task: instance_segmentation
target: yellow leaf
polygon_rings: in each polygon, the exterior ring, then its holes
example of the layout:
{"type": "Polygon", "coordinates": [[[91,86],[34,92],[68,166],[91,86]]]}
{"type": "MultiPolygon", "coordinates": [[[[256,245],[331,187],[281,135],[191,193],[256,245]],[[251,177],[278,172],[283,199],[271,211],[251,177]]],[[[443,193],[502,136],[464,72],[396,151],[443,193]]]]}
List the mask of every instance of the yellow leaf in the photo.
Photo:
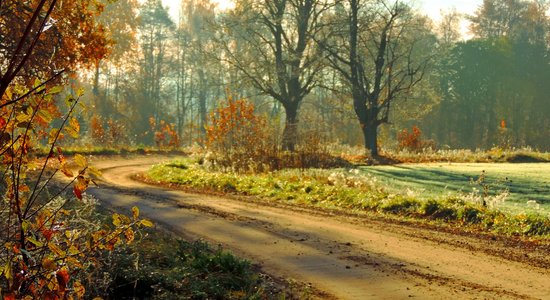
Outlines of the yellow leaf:
{"type": "Polygon", "coordinates": [[[56,245],[54,243],[50,242],[49,244],[48,242],[48,248],[58,256],[61,257],[65,257],[66,254],[67,253],[62,250],[56,245]]]}
{"type": "Polygon", "coordinates": [[[75,118],[71,118],[68,125],[65,129],[70,136],[74,138],[78,138],[80,130],[80,124],[79,124],[77,119],[75,118]]]}
{"type": "Polygon", "coordinates": [[[3,269],[3,272],[4,276],[8,281],[12,279],[12,270],[11,261],[8,260],[6,263],[6,264],[3,269]]]}
{"type": "Polygon", "coordinates": [[[113,219],[113,223],[112,221],[113,225],[114,225],[118,227],[118,226],[122,225],[121,215],[120,217],[120,215],[115,213],[115,215],[114,213],[112,217],[113,219]]]}
{"type": "Polygon", "coordinates": [[[77,165],[82,168],[86,168],[88,165],[88,163],[86,159],[83,155],[77,154],[74,156],[74,160],[77,165]]]}
{"type": "Polygon", "coordinates": [[[84,92],[84,88],[79,88],[77,92],[77,97],[81,97],[83,96],[85,91],[84,92]]]}
{"type": "Polygon", "coordinates": [[[127,228],[129,229],[125,230],[124,235],[126,239],[128,244],[129,244],[133,241],[135,236],[133,230],[131,228],[127,228]]]}
{"type": "Polygon", "coordinates": [[[37,247],[42,247],[43,245],[43,243],[35,239],[34,237],[28,236],[27,238],[27,242],[28,241],[37,247]]]}
{"type": "Polygon", "coordinates": [[[68,165],[63,165],[61,169],[61,172],[66,176],[70,178],[74,177],[73,176],[73,172],[66,166],[68,165]]]}
{"type": "Polygon", "coordinates": [[[139,208],[137,206],[133,206],[135,207],[132,207],[132,212],[134,220],[137,220],[139,216],[139,208]]]}
{"type": "Polygon", "coordinates": [[[36,78],[34,82],[34,83],[33,87],[36,88],[42,84],[41,80],[37,78],[36,78]]]}
{"type": "Polygon", "coordinates": [[[153,223],[151,221],[144,219],[140,221],[140,224],[146,227],[153,227],[153,223]]]}
{"type": "Polygon", "coordinates": [[[10,88],[9,88],[5,91],[5,95],[9,101],[10,99],[11,101],[12,96],[12,92],[10,88]]]}
{"type": "Polygon", "coordinates": [[[101,177],[101,171],[99,171],[96,167],[90,166],[89,166],[87,170],[89,175],[92,176],[96,177],[97,178],[101,177]]]}
{"type": "Polygon", "coordinates": [[[20,123],[24,123],[29,121],[31,119],[32,115],[33,114],[21,113],[16,116],[16,120],[20,123]]]}
{"type": "Polygon", "coordinates": [[[76,247],[73,245],[71,245],[68,250],[71,255],[75,255],[80,253],[80,250],[76,247]]]}
{"type": "Polygon", "coordinates": [[[23,220],[22,225],[22,229],[26,232],[30,226],[32,226],[30,222],[27,220],[23,220]]]}
{"type": "Polygon", "coordinates": [[[52,120],[52,115],[47,111],[43,109],[39,109],[37,115],[40,117],[44,123],[50,123],[52,120]]]}
{"type": "Polygon", "coordinates": [[[56,86],[49,89],[48,94],[57,94],[63,91],[63,87],[61,86],[56,86]]]}
{"type": "Polygon", "coordinates": [[[75,281],[74,285],[73,283],[73,288],[75,295],[79,298],[83,298],[85,294],[85,290],[84,286],[79,282],[81,281],[75,281]]]}

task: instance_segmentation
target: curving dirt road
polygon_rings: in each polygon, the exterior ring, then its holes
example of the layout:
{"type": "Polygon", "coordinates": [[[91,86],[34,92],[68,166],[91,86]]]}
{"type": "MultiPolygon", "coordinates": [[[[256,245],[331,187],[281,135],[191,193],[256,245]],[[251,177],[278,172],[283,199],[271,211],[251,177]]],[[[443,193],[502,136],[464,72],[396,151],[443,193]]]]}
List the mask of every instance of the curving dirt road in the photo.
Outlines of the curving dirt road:
{"type": "Polygon", "coordinates": [[[404,224],[397,224],[364,216],[334,215],[330,213],[236,199],[193,194],[144,184],[131,179],[132,175],[146,170],[153,164],[169,158],[140,156],[133,158],[121,158],[96,161],[94,165],[103,170],[103,178],[99,188],[91,188],[87,191],[108,205],[126,210],[135,205],[140,207],[142,214],[159,224],[189,238],[201,238],[214,243],[218,243],[238,254],[260,264],[264,272],[310,284],[322,292],[318,297],[333,299],[400,299],[413,297],[423,299],[550,299],[550,252],[547,246],[519,243],[512,240],[451,233],[404,224]]]}

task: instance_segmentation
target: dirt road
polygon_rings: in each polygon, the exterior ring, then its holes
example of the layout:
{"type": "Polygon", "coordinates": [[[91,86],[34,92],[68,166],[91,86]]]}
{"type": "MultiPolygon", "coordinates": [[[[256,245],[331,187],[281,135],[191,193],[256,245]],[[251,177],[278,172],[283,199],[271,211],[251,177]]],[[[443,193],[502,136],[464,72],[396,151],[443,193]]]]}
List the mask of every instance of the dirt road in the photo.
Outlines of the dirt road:
{"type": "Polygon", "coordinates": [[[94,162],[103,172],[103,180],[98,188],[91,188],[88,192],[109,205],[127,210],[136,204],[144,215],[157,223],[189,238],[202,238],[230,249],[237,254],[257,262],[265,272],[307,283],[326,293],[326,298],[347,299],[400,299],[413,297],[423,299],[550,299],[550,254],[547,247],[533,245],[529,247],[509,240],[485,238],[438,231],[431,229],[379,220],[364,216],[334,215],[330,213],[262,204],[257,202],[192,194],[144,184],[131,179],[131,175],[146,170],[153,164],[167,158],[143,156],[129,159],[112,159],[94,162]]]}

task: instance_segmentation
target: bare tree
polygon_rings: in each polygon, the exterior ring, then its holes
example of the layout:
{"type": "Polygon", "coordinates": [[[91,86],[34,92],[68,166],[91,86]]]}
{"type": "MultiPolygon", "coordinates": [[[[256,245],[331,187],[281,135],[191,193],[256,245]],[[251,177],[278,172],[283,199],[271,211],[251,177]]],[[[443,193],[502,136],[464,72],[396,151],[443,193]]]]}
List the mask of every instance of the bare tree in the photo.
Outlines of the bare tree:
{"type": "Polygon", "coordinates": [[[245,0],[237,2],[236,10],[226,17],[224,21],[225,34],[220,43],[225,49],[225,62],[238,70],[243,80],[248,82],[263,94],[270,96],[282,105],[286,114],[286,121],[283,136],[283,149],[293,151],[297,142],[298,112],[303,99],[317,86],[323,63],[314,39],[320,32],[323,26],[321,19],[329,7],[328,3],[323,0],[245,0]]]}
{"type": "Polygon", "coordinates": [[[326,57],[330,65],[340,73],[344,85],[348,88],[353,100],[353,106],[364,136],[365,146],[373,156],[378,156],[378,129],[381,124],[388,123],[390,110],[395,100],[407,98],[413,88],[424,78],[430,59],[426,42],[436,41],[427,28],[425,19],[415,16],[408,6],[399,1],[392,3],[355,0],[348,0],[336,8],[334,22],[346,25],[332,26],[328,33],[329,37],[324,41],[319,41],[322,49],[327,53],[326,57]]]}

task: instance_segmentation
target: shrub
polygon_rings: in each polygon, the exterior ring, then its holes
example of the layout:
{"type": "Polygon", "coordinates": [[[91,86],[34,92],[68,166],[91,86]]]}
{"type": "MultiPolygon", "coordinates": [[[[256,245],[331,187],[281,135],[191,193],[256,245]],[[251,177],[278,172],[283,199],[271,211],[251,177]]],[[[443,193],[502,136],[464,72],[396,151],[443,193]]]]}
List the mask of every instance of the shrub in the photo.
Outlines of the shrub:
{"type": "Polygon", "coordinates": [[[94,115],[90,120],[90,133],[92,141],[97,145],[104,145],[114,147],[123,145],[127,145],[128,141],[127,129],[124,123],[120,121],[116,120],[110,118],[105,121],[105,119],[99,116],[94,115]]]}
{"type": "Polygon", "coordinates": [[[458,219],[467,224],[476,224],[480,223],[483,219],[483,212],[481,209],[469,206],[464,206],[459,209],[457,215],[458,219]]]}
{"type": "Polygon", "coordinates": [[[227,103],[210,114],[210,125],[206,126],[206,149],[211,152],[206,158],[222,168],[228,168],[238,172],[259,171],[269,170],[278,168],[277,147],[271,140],[266,127],[266,119],[262,117],[258,116],[254,113],[254,105],[243,99],[235,100],[230,96],[227,103]]]}
{"type": "Polygon", "coordinates": [[[322,137],[318,131],[311,131],[301,132],[299,142],[294,152],[280,151],[277,139],[278,134],[275,123],[268,126],[267,119],[254,113],[254,105],[243,99],[235,100],[229,96],[228,102],[210,114],[210,124],[206,128],[206,139],[205,144],[207,152],[204,158],[206,162],[210,162],[210,167],[216,167],[223,170],[229,170],[237,172],[261,172],[277,170],[285,168],[308,168],[312,167],[323,168],[350,166],[348,162],[343,159],[331,155],[323,142],[322,137]]]}
{"type": "Polygon", "coordinates": [[[19,96],[14,94],[15,90],[25,91],[25,87],[16,86],[2,97],[2,104],[9,103],[9,98],[18,97],[23,102],[4,106],[8,113],[0,116],[1,129],[0,154],[2,158],[0,185],[0,237],[3,242],[0,252],[0,265],[2,269],[0,277],[0,286],[5,298],[63,299],[71,297],[82,298],[86,292],[82,282],[83,274],[95,266],[95,260],[103,251],[110,251],[120,244],[131,243],[134,238],[134,228],[140,225],[151,226],[150,221],[138,220],[139,210],[134,208],[132,218],[113,213],[113,228],[104,227],[83,218],[89,208],[83,193],[97,173],[82,155],[75,155],[72,161],[66,159],[60,147],[55,144],[66,135],[77,138],[81,127],[76,119],[72,117],[83,91],[79,91],[76,99],[69,95],[65,101],[68,107],[59,127],[50,130],[47,136],[49,151],[45,157],[33,157],[42,133],[49,129],[44,125],[53,121],[52,114],[54,99],[63,89],[57,87],[36,89],[19,96]],[[50,184],[56,173],[64,175],[68,182],[62,183],[59,189],[50,184]],[[64,191],[71,187],[73,195],[64,195],[64,191]],[[27,107],[23,110],[21,103],[27,107]]]}
{"type": "Polygon", "coordinates": [[[154,140],[155,144],[159,150],[174,150],[180,147],[180,142],[179,135],[175,127],[175,124],[171,123],[170,124],[163,120],[157,122],[155,118],[151,117],[150,116],[149,121],[151,129],[154,135],[154,140]]]}
{"type": "Polygon", "coordinates": [[[413,126],[410,132],[407,128],[402,130],[397,134],[398,146],[398,150],[407,150],[413,152],[420,152],[425,149],[429,148],[430,149],[434,149],[435,145],[434,141],[430,140],[423,140],[421,130],[417,126],[413,126]]]}

